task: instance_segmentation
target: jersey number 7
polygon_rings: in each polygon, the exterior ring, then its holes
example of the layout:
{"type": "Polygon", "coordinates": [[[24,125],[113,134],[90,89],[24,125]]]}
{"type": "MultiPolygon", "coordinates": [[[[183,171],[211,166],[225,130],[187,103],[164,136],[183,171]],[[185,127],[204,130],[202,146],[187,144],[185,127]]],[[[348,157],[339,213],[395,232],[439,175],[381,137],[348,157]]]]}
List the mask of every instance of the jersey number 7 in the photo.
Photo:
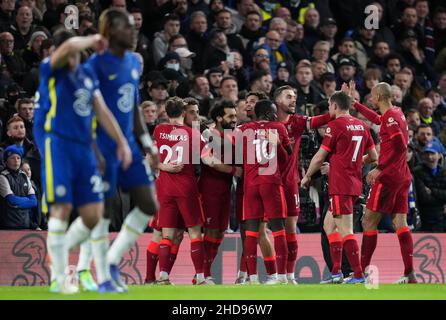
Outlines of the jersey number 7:
{"type": "Polygon", "coordinates": [[[356,162],[358,154],[363,137],[361,136],[353,136],[351,140],[356,142],[355,150],[352,158],[352,162],[356,162]]]}

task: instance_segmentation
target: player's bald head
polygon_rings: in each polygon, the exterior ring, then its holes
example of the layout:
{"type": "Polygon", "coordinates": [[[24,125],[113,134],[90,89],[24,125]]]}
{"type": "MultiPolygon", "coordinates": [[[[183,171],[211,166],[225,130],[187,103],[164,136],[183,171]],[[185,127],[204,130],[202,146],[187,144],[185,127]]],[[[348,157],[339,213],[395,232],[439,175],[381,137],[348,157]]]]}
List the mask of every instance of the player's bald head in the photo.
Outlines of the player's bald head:
{"type": "Polygon", "coordinates": [[[378,101],[384,101],[391,100],[392,96],[392,90],[391,86],[387,83],[383,82],[380,82],[372,89],[373,93],[377,95],[378,97],[378,101]]]}

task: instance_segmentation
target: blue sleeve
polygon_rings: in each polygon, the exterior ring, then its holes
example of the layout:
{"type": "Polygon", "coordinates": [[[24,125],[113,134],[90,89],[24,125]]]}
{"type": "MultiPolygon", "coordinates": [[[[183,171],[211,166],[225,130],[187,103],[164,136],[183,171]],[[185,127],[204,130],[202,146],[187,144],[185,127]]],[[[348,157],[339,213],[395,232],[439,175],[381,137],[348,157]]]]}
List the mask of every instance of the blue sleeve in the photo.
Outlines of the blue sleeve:
{"type": "Polygon", "coordinates": [[[35,195],[36,194],[29,195],[24,197],[16,196],[12,194],[6,195],[6,199],[9,205],[17,207],[21,209],[29,209],[37,206],[37,199],[35,195]]]}

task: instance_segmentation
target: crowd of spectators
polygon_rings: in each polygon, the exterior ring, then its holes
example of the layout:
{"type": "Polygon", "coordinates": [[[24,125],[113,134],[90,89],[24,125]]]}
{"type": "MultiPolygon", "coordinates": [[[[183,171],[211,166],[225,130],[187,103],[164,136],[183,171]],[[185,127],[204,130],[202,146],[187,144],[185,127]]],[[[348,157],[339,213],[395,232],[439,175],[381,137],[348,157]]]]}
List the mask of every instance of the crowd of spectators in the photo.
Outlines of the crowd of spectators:
{"type": "MultiPolygon", "coordinates": [[[[0,229],[44,229],[46,219],[42,209],[40,183],[40,155],[34,141],[32,126],[35,94],[38,84],[38,67],[41,60],[49,56],[53,50],[52,35],[58,30],[66,27],[72,11],[66,10],[68,5],[75,5],[79,14],[75,31],[79,36],[97,33],[97,22],[101,11],[111,6],[127,10],[133,16],[137,33],[134,42],[134,49],[144,66],[140,86],[141,106],[148,129],[152,133],[157,124],[167,121],[164,102],[171,96],[192,97],[198,100],[200,120],[205,124],[209,123],[209,110],[220,101],[231,100],[237,103],[237,115],[240,123],[246,119],[246,92],[262,91],[269,95],[279,86],[288,84],[296,88],[298,97],[296,112],[300,114],[315,115],[327,112],[327,98],[344,83],[354,79],[357,88],[356,99],[373,109],[369,101],[371,87],[382,80],[392,85],[394,105],[401,107],[407,118],[410,136],[407,158],[414,177],[410,197],[411,225],[414,230],[429,231],[446,231],[446,163],[445,159],[446,129],[446,7],[443,1],[411,0],[370,1],[288,0],[81,0],[0,0],[0,141],[2,169],[0,177],[0,229]],[[378,29],[366,28],[364,8],[371,3],[378,9],[378,29]]],[[[125,212],[132,202],[120,192],[119,209],[125,212]]],[[[376,137],[380,128],[372,125],[376,137]]]]}

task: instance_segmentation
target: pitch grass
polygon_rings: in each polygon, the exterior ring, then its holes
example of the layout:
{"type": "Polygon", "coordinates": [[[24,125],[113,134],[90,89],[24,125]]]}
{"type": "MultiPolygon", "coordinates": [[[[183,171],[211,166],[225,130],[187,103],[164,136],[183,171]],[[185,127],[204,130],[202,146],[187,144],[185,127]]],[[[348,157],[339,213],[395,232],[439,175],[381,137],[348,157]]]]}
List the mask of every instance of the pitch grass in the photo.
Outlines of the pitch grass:
{"type": "Polygon", "coordinates": [[[391,285],[387,284],[381,284],[378,289],[367,289],[362,285],[307,285],[303,284],[295,286],[236,286],[232,285],[198,286],[181,285],[173,286],[130,286],[129,293],[125,294],[111,294],[83,293],[72,295],[64,295],[49,293],[48,287],[0,287],[0,300],[342,300],[346,299],[361,300],[446,300],[446,284],[391,285]]]}

